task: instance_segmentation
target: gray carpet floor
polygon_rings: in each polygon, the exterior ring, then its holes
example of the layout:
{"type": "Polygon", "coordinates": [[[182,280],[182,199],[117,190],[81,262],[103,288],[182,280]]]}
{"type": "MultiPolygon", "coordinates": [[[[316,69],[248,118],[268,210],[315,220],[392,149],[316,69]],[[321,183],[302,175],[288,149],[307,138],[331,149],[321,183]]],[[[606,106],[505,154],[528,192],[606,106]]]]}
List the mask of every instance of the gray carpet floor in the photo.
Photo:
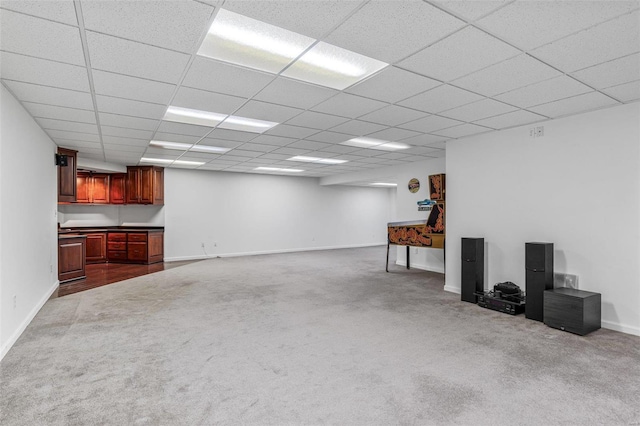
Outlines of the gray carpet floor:
{"type": "Polygon", "coordinates": [[[599,425],[640,424],[640,338],[602,329],[583,337],[553,329],[524,317],[503,314],[460,301],[458,295],[443,291],[443,275],[395,266],[384,272],[384,247],[377,247],[206,260],[49,301],[0,364],[0,425],[194,425],[225,424],[279,425],[448,425],[599,425]]]}

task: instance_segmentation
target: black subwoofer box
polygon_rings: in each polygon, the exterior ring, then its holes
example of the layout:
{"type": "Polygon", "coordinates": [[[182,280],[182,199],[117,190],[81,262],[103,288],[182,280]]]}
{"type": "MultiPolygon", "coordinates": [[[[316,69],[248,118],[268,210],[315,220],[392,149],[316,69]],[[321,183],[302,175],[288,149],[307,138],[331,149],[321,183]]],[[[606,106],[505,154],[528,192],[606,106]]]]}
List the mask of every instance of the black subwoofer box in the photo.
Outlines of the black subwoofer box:
{"type": "Polygon", "coordinates": [[[525,259],[526,277],[525,287],[526,295],[525,314],[526,318],[539,321],[543,321],[543,294],[545,290],[553,289],[553,278],[554,274],[553,253],[554,248],[553,243],[547,243],[531,242],[525,244],[525,259]]]}
{"type": "Polygon", "coordinates": [[[567,288],[559,288],[551,290],[544,291],[544,323],[548,326],[581,335],[584,335],[601,328],[601,294],[597,293],[567,288]]]}
{"type": "Polygon", "coordinates": [[[484,292],[484,238],[461,238],[461,259],[462,263],[461,278],[461,300],[473,303],[477,303],[477,298],[475,292],[484,292]]]}

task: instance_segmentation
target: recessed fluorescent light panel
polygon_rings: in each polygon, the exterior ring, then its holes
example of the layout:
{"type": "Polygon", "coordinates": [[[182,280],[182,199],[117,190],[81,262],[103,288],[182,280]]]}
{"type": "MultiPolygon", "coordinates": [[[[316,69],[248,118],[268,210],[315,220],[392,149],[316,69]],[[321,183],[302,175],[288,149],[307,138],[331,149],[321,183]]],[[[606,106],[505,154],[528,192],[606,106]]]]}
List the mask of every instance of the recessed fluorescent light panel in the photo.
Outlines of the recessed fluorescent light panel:
{"type": "Polygon", "coordinates": [[[226,148],[213,146],[201,145],[195,145],[184,143],[173,142],[165,141],[157,141],[153,140],[148,144],[151,146],[169,149],[200,152],[209,153],[224,153],[228,152],[231,148],[226,148]]]}
{"type": "Polygon", "coordinates": [[[296,58],[315,41],[315,39],[272,25],[225,10],[220,8],[198,52],[199,55],[277,74],[296,58]]]}
{"type": "Polygon", "coordinates": [[[206,162],[191,161],[183,160],[159,159],[155,158],[144,157],[140,159],[141,164],[142,163],[167,164],[176,165],[184,165],[197,166],[204,165],[206,162]]]}
{"type": "Polygon", "coordinates": [[[222,9],[220,9],[205,38],[198,52],[199,55],[251,68],[269,72],[312,83],[341,90],[388,66],[388,64],[366,56],[275,26],[222,9]],[[301,54],[300,58],[291,64],[301,54]]]}
{"type": "Polygon", "coordinates": [[[340,90],[344,89],[387,66],[388,64],[366,56],[323,42],[319,42],[281,74],[284,76],[340,90]]]}
{"type": "Polygon", "coordinates": [[[260,171],[283,172],[295,173],[302,172],[305,170],[299,169],[284,168],[266,167],[257,167],[253,170],[260,171]]]}
{"type": "Polygon", "coordinates": [[[348,160],[343,160],[328,158],[323,158],[303,156],[295,156],[286,160],[292,161],[307,162],[332,165],[339,164],[348,162],[348,160]]]}
{"type": "Polygon", "coordinates": [[[373,149],[387,151],[393,151],[406,149],[411,148],[411,145],[406,144],[398,142],[392,142],[370,138],[362,137],[354,138],[347,141],[341,143],[341,145],[344,145],[356,147],[373,149]]]}
{"type": "Polygon", "coordinates": [[[394,183],[376,182],[375,183],[371,183],[371,186],[388,187],[397,187],[397,185],[398,184],[394,183]]]}
{"type": "Polygon", "coordinates": [[[192,124],[210,127],[216,127],[232,130],[236,130],[257,133],[262,133],[270,129],[280,123],[242,117],[234,116],[199,110],[190,109],[172,106],[169,106],[163,120],[192,124]]]}

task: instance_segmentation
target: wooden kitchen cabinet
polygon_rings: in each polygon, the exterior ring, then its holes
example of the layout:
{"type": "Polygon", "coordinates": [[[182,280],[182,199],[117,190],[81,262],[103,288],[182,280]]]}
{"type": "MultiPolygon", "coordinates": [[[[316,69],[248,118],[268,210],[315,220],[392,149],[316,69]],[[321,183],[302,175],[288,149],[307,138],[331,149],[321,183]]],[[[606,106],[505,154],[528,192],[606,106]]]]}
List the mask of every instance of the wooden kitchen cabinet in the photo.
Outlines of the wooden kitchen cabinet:
{"type": "Polygon", "coordinates": [[[64,148],[58,148],[58,154],[67,156],[67,166],[57,166],[58,178],[58,203],[76,202],[76,187],[77,157],[77,151],[64,148]]]}
{"type": "Polygon", "coordinates": [[[85,268],[86,246],[86,236],[82,235],[65,235],[58,238],[58,278],[60,283],[86,278],[85,268]]]}
{"type": "Polygon", "coordinates": [[[76,182],[77,193],[76,198],[76,202],[80,203],[109,204],[109,194],[110,190],[109,183],[110,179],[108,174],[85,172],[78,172],[76,182]]]}
{"type": "Polygon", "coordinates": [[[102,232],[98,233],[86,233],[86,264],[103,263],[107,261],[107,232],[102,232]]]}
{"type": "Polygon", "coordinates": [[[125,204],[125,187],[126,179],[127,175],[123,173],[119,173],[110,175],[110,183],[109,194],[110,204],[125,204]]]}
{"type": "Polygon", "coordinates": [[[125,199],[127,204],[143,204],[164,205],[164,168],[153,166],[128,166],[127,169],[125,199]]]}
{"type": "Polygon", "coordinates": [[[109,232],[107,238],[107,257],[109,262],[122,263],[138,263],[149,264],[163,261],[164,249],[164,233],[162,229],[156,230],[142,230],[109,232]]]}

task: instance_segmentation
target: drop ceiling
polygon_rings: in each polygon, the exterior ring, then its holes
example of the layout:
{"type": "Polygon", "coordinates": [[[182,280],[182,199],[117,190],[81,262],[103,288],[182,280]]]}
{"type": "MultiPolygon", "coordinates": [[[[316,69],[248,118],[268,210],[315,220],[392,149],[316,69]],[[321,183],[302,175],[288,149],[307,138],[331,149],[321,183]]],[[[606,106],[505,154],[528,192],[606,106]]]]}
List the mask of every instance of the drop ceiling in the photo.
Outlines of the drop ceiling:
{"type": "Polygon", "coordinates": [[[305,170],[294,175],[319,177],[376,169],[445,156],[446,141],[640,100],[640,1],[305,1],[189,0],[177,1],[11,1],[1,0],[0,80],[58,146],[79,150],[79,158],[123,165],[138,165],[143,157],[163,160],[164,166],[253,173],[292,174],[282,169],[305,170]],[[220,10],[232,12],[389,64],[367,78],[340,90],[285,77],[286,72],[265,72],[198,55],[202,42],[220,10]],[[263,134],[162,120],[169,106],[212,112],[279,123],[263,134]],[[393,152],[343,144],[351,139],[365,137],[411,147],[393,152]],[[149,145],[152,140],[223,148],[222,153],[169,149],[149,145]],[[346,161],[303,162],[290,161],[293,156],[346,161]]]}

